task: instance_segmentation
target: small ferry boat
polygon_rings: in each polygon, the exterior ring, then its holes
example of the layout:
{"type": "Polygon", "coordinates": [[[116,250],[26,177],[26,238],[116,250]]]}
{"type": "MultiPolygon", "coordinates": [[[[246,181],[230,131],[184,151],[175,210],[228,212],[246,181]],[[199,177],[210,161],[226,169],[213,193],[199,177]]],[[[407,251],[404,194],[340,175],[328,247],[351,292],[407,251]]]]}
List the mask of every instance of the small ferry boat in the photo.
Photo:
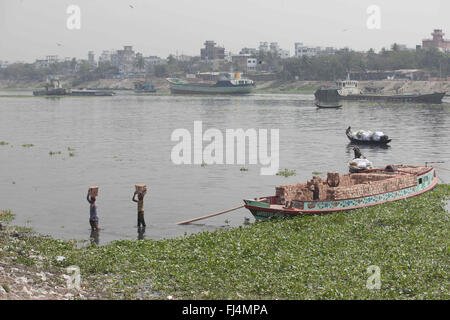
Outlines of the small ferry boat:
{"type": "Polygon", "coordinates": [[[416,196],[433,189],[438,181],[435,168],[423,166],[401,165],[397,166],[389,166],[385,169],[375,169],[366,171],[362,173],[349,173],[341,176],[337,173],[328,173],[326,180],[316,176],[312,180],[305,183],[301,183],[276,187],[275,195],[253,200],[244,200],[245,206],[254,216],[258,220],[280,217],[289,217],[302,214],[319,214],[350,210],[372,206],[416,196]]]}
{"type": "Polygon", "coordinates": [[[432,103],[438,104],[441,103],[446,93],[444,92],[438,92],[426,94],[414,94],[392,95],[368,94],[363,94],[362,90],[359,87],[359,82],[354,80],[348,80],[337,81],[335,87],[325,87],[319,88],[315,93],[316,100],[323,101],[336,102],[341,100],[360,101],[373,101],[396,102],[432,103]]]}
{"type": "Polygon", "coordinates": [[[253,80],[241,78],[239,73],[236,73],[235,78],[231,79],[223,77],[215,83],[195,83],[176,78],[169,78],[165,79],[170,83],[170,89],[171,93],[176,94],[202,94],[207,95],[211,94],[215,95],[226,94],[247,94],[251,93],[255,86],[255,84],[253,80]]]}

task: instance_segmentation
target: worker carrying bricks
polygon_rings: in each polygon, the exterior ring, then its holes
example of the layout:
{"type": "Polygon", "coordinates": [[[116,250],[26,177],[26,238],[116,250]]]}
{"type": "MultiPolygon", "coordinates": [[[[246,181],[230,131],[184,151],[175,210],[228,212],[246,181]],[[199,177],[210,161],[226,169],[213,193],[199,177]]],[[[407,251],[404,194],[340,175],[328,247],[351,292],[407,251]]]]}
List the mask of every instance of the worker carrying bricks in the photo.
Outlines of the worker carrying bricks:
{"type": "Polygon", "coordinates": [[[138,228],[141,228],[141,225],[144,229],[146,226],[144,218],[144,196],[146,195],[147,189],[146,185],[140,184],[136,184],[136,190],[132,198],[132,201],[137,203],[137,213],[138,215],[137,220],[138,224],[138,228]],[[138,199],[136,199],[136,196],[138,196],[138,199]]]}

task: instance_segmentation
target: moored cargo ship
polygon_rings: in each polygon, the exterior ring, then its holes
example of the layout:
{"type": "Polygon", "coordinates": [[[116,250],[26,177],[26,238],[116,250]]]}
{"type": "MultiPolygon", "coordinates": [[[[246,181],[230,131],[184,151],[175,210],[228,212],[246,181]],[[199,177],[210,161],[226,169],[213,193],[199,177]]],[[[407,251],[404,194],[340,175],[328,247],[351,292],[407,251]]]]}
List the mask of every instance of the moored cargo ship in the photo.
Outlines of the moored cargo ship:
{"type": "Polygon", "coordinates": [[[176,94],[202,94],[207,95],[214,94],[212,95],[229,94],[250,94],[255,86],[254,80],[240,78],[239,73],[237,73],[234,79],[229,79],[223,78],[218,81],[214,84],[208,83],[192,83],[181,79],[175,78],[169,78],[165,79],[170,83],[170,89],[171,93],[176,94]]]}
{"type": "Polygon", "coordinates": [[[318,101],[331,102],[336,102],[344,100],[355,101],[374,101],[397,102],[429,103],[440,104],[446,93],[444,92],[439,92],[424,94],[407,94],[389,95],[367,94],[363,94],[359,87],[359,82],[354,80],[344,80],[342,81],[337,81],[335,87],[324,87],[319,89],[315,92],[315,96],[318,101]]]}

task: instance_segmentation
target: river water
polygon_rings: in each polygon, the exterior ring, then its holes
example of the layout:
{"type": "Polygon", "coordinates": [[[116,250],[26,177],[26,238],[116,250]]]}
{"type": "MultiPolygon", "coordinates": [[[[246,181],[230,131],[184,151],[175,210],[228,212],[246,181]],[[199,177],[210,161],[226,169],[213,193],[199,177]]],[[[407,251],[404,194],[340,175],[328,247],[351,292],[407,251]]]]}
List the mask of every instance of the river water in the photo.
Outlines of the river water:
{"type": "MultiPolygon", "coordinates": [[[[99,242],[103,244],[116,239],[133,239],[138,237],[136,222],[136,204],[131,201],[135,183],[145,183],[150,188],[145,200],[146,238],[156,239],[168,238],[196,232],[243,225],[247,217],[253,221],[251,214],[244,209],[185,226],[174,225],[180,221],[242,205],[242,199],[273,195],[275,185],[287,184],[310,179],[313,172],[339,171],[346,174],[348,161],[352,159],[353,153],[345,133],[345,128],[381,130],[393,139],[390,148],[361,147],[362,153],[379,168],[389,164],[408,164],[423,165],[425,161],[447,161],[439,166],[449,169],[450,149],[450,101],[447,97],[442,105],[388,104],[384,103],[346,102],[341,110],[319,110],[313,105],[313,95],[292,95],[260,94],[232,97],[158,96],[137,96],[123,93],[112,97],[77,97],[57,98],[23,97],[0,97],[0,140],[9,144],[0,146],[0,209],[12,209],[16,216],[15,224],[32,227],[38,232],[58,238],[88,240],[90,236],[89,205],[85,199],[89,185],[97,185],[101,188],[97,203],[101,229],[99,242]],[[176,129],[183,128],[194,134],[194,121],[203,121],[203,131],[214,127],[224,133],[226,129],[280,129],[280,169],[296,170],[296,176],[290,177],[260,175],[261,165],[175,165],[171,159],[171,150],[178,143],[171,141],[171,134],[176,129]],[[49,155],[50,151],[62,154],[49,155]],[[249,171],[240,171],[243,166],[249,171]],[[30,148],[23,144],[34,144],[30,148]]],[[[450,183],[450,171],[438,170],[441,180],[450,183]]],[[[1,92],[0,95],[21,93],[1,92]]]]}

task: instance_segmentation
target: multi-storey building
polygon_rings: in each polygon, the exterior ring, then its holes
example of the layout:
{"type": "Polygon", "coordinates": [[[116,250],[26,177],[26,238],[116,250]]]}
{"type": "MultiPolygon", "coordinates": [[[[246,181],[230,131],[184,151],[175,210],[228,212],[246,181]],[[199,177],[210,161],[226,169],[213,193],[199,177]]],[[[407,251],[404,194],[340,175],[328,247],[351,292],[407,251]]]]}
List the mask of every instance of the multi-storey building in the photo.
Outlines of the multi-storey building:
{"type": "Polygon", "coordinates": [[[217,47],[215,42],[210,40],[204,42],[205,47],[201,49],[200,54],[201,52],[201,60],[208,61],[220,60],[224,60],[225,56],[225,49],[222,47],[217,47]]]}
{"type": "Polygon", "coordinates": [[[433,39],[426,39],[422,41],[422,44],[423,48],[436,48],[442,51],[446,52],[450,52],[450,40],[448,40],[444,39],[444,35],[445,35],[441,29],[435,29],[433,33],[432,32],[433,39]]]}

